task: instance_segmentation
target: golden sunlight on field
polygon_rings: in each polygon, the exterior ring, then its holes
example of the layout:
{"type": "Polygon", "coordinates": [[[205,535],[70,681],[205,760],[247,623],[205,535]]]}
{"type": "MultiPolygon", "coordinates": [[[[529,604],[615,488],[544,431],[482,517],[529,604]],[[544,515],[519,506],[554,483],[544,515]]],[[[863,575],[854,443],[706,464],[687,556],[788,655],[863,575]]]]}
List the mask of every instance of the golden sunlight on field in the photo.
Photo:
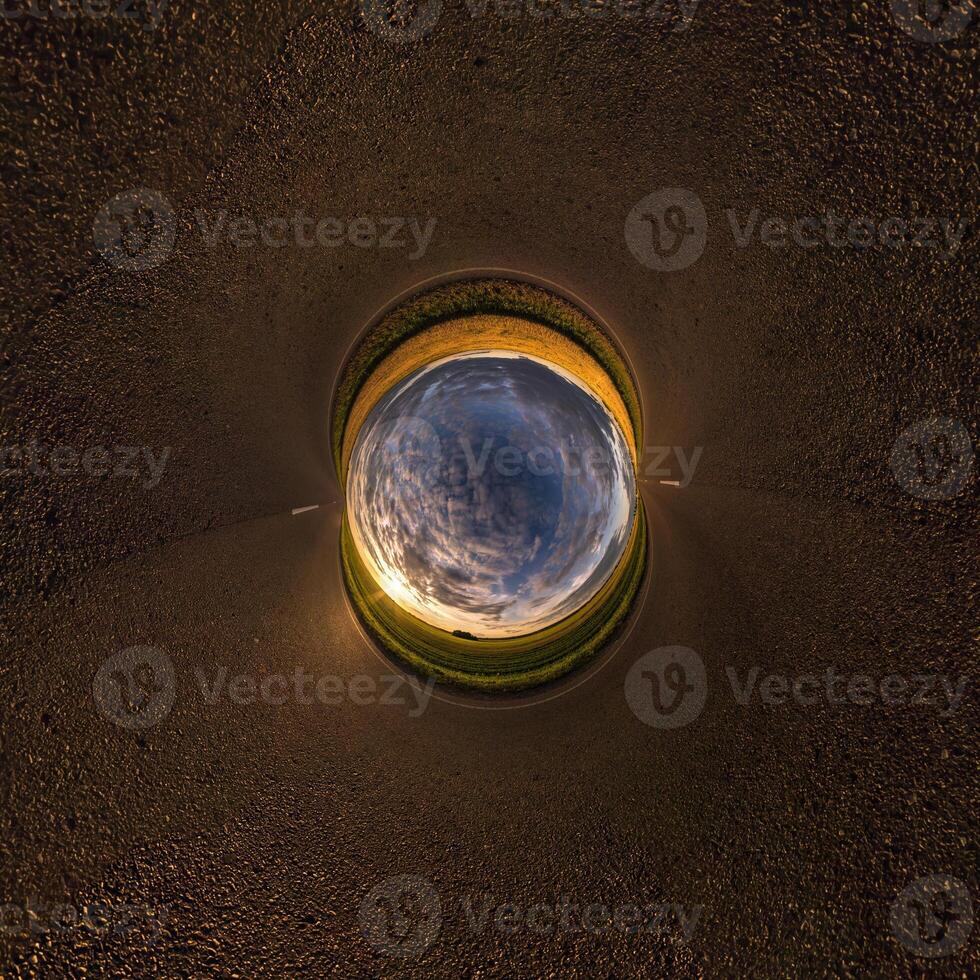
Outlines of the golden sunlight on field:
{"type": "Polygon", "coordinates": [[[475,350],[498,349],[528,354],[556,364],[584,382],[608,409],[624,434],[635,464],[637,453],[635,434],[624,402],[609,376],[586,350],[554,329],[517,317],[493,314],[478,314],[439,323],[404,341],[376,367],[360,389],[348,416],[342,451],[343,472],[346,472],[356,435],[373,406],[398,382],[423,366],[448,356],[475,350]]]}

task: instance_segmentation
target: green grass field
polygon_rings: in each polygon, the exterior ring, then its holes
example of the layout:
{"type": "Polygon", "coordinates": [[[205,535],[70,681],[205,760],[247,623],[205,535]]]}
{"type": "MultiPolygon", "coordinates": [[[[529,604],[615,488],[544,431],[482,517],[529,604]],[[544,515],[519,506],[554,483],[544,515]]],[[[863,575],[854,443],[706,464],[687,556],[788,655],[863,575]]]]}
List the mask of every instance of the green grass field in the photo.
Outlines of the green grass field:
{"type": "Polygon", "coordinates": [[[525,636],[502,639],[465,639],[424,623],[398,606],[375,584],[357,554],[345,519],[342,530],[341,551],[345,581],[354,607],[367,631],[384,650],[417,672],[447,684],[493,693],[518,692],[556,679],[590,661],[611,638],[627,616],[644,577],[647,551],[647,528],[642,502],[638,500],[636,517],[630,539],[618,565],[595,597],[568,618],[547,628],[525,636]]]}

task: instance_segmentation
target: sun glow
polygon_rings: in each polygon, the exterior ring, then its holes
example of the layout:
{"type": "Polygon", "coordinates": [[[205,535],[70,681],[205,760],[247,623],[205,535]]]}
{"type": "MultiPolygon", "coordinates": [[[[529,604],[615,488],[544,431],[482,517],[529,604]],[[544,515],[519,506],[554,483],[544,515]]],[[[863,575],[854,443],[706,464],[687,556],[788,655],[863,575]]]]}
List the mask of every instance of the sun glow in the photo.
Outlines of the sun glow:
{"type": "Polygon", "coordinates": [[[404,608],[410,610],[414,595],[407,582],[394,571],[385,571],[377,570],[380,587],[386,594],[404,608]]]}

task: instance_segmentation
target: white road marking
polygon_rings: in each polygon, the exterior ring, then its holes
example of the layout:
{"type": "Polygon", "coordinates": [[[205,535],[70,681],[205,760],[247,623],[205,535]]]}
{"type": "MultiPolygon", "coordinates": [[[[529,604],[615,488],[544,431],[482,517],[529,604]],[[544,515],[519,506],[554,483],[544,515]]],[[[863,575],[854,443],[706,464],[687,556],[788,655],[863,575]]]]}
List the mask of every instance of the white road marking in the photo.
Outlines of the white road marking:
{"type": "Polygon", "coordinates": [[[659,482],[664,485],[674,486],[679,488],[681,485],[680,481],[670,480],[660,480],[659,482]]]}
{"type": "Polygon", "coordinates": [[[291,515],[294,516],[298,514],[317,509],[321,506],[318,504],[314,504],[316,505],[312,505],[295,508],[291,509],[291,515]]]}

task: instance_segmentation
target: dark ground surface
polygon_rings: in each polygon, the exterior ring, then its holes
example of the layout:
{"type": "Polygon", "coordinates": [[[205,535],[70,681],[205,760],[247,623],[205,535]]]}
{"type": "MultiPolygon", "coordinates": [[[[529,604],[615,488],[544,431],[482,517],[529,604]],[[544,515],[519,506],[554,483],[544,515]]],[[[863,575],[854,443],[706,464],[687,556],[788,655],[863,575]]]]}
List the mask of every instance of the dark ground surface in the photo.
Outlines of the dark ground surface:
{"type": "Polygon", "coordinates": [[[975,484],[950,501],[908,495],[888,468],[897,435],[930,415],[962,418],[974,436],[976,146],[970,95],[977,25],[942,45],[914,41],[882,7],[702,3],[687,32],[645,21],[479,17],[447,0],[437,26],[419,43],[393,47],[362,27],[352,8],[172,4],[153,33],[114,18],[0,22],[6,69],[2,116],[14,148],[3,156],[4,446],[171,446],[173,455],[158,486],[127,478],[22,474],[4,476],[1,865],[4,975],[76,973],[426,975],[964,975],[978,967],[978,930],[949,958],[919,959],[895,939],[888,916],[898,893],[924,875],[957,877],[978,901],[975,484]],[[623,649],[587,682],[545,705],[488,712],[434,700],[419,718],[394,705],[207,705],[196,688],[195,670],[390,674],[356,630],[338,582],[339,495],[329,458],[328,401],[344,350],[379,306],[424,278],[475,266],[517,269],[562,284],[603,314],[631,356],[644,402],[646,444],[705,448],[692,485],[645,484],[652,538],[650,591],[623,649]],[[795,676],[803,672],[968,676],[967,695],[955,715],[906,706],[736,704],[723,673],[727,665],[795,676]],[[438,219],[430,248],[413,262],[404,249],[205,246],[193,212],[438,219]],[[961,250],[736,247],[724,210],[756,208],[764,215],[969,220],[961,250]],[[704,907],[691,938],[468,930],[463,900],[483,893],[498,903],[675,904],[704,907]],[[642,724],[623,698],[626,671],[641,653],[669,643],[695,648],[708,669],[708,703],[696,722],[671,732],[642,724]],[[141,186],[165,193],[181,225],[170,260],[145,273],[114,270],[93,249],[92,219],[112,195],[141,186]],[[165,649],[175,664],[177,697],[168,717],[142,733],[114,726],[95,709],[91,683],[101,662],[134,643],[165,649]],[[642,197],[663,186],[693,189],[709,215],[705,254],[687,269],[660,274],[636,262],[623,237],[625,216],[642,197]],[[441,933],[415,960],[378,953],[364,938],[358,910],[372,887],[400,874],[425,877],[441,898],[441,933]],[[108,908],[106,926],[15,932],[8,906],[108,908]],[[155,940],[150,922],[124,936],[110,934],[123,906],[145,905],[168,919],[155,940]],[[331,506],[292,518],[290,508],[320,501],[331,506]]]}

